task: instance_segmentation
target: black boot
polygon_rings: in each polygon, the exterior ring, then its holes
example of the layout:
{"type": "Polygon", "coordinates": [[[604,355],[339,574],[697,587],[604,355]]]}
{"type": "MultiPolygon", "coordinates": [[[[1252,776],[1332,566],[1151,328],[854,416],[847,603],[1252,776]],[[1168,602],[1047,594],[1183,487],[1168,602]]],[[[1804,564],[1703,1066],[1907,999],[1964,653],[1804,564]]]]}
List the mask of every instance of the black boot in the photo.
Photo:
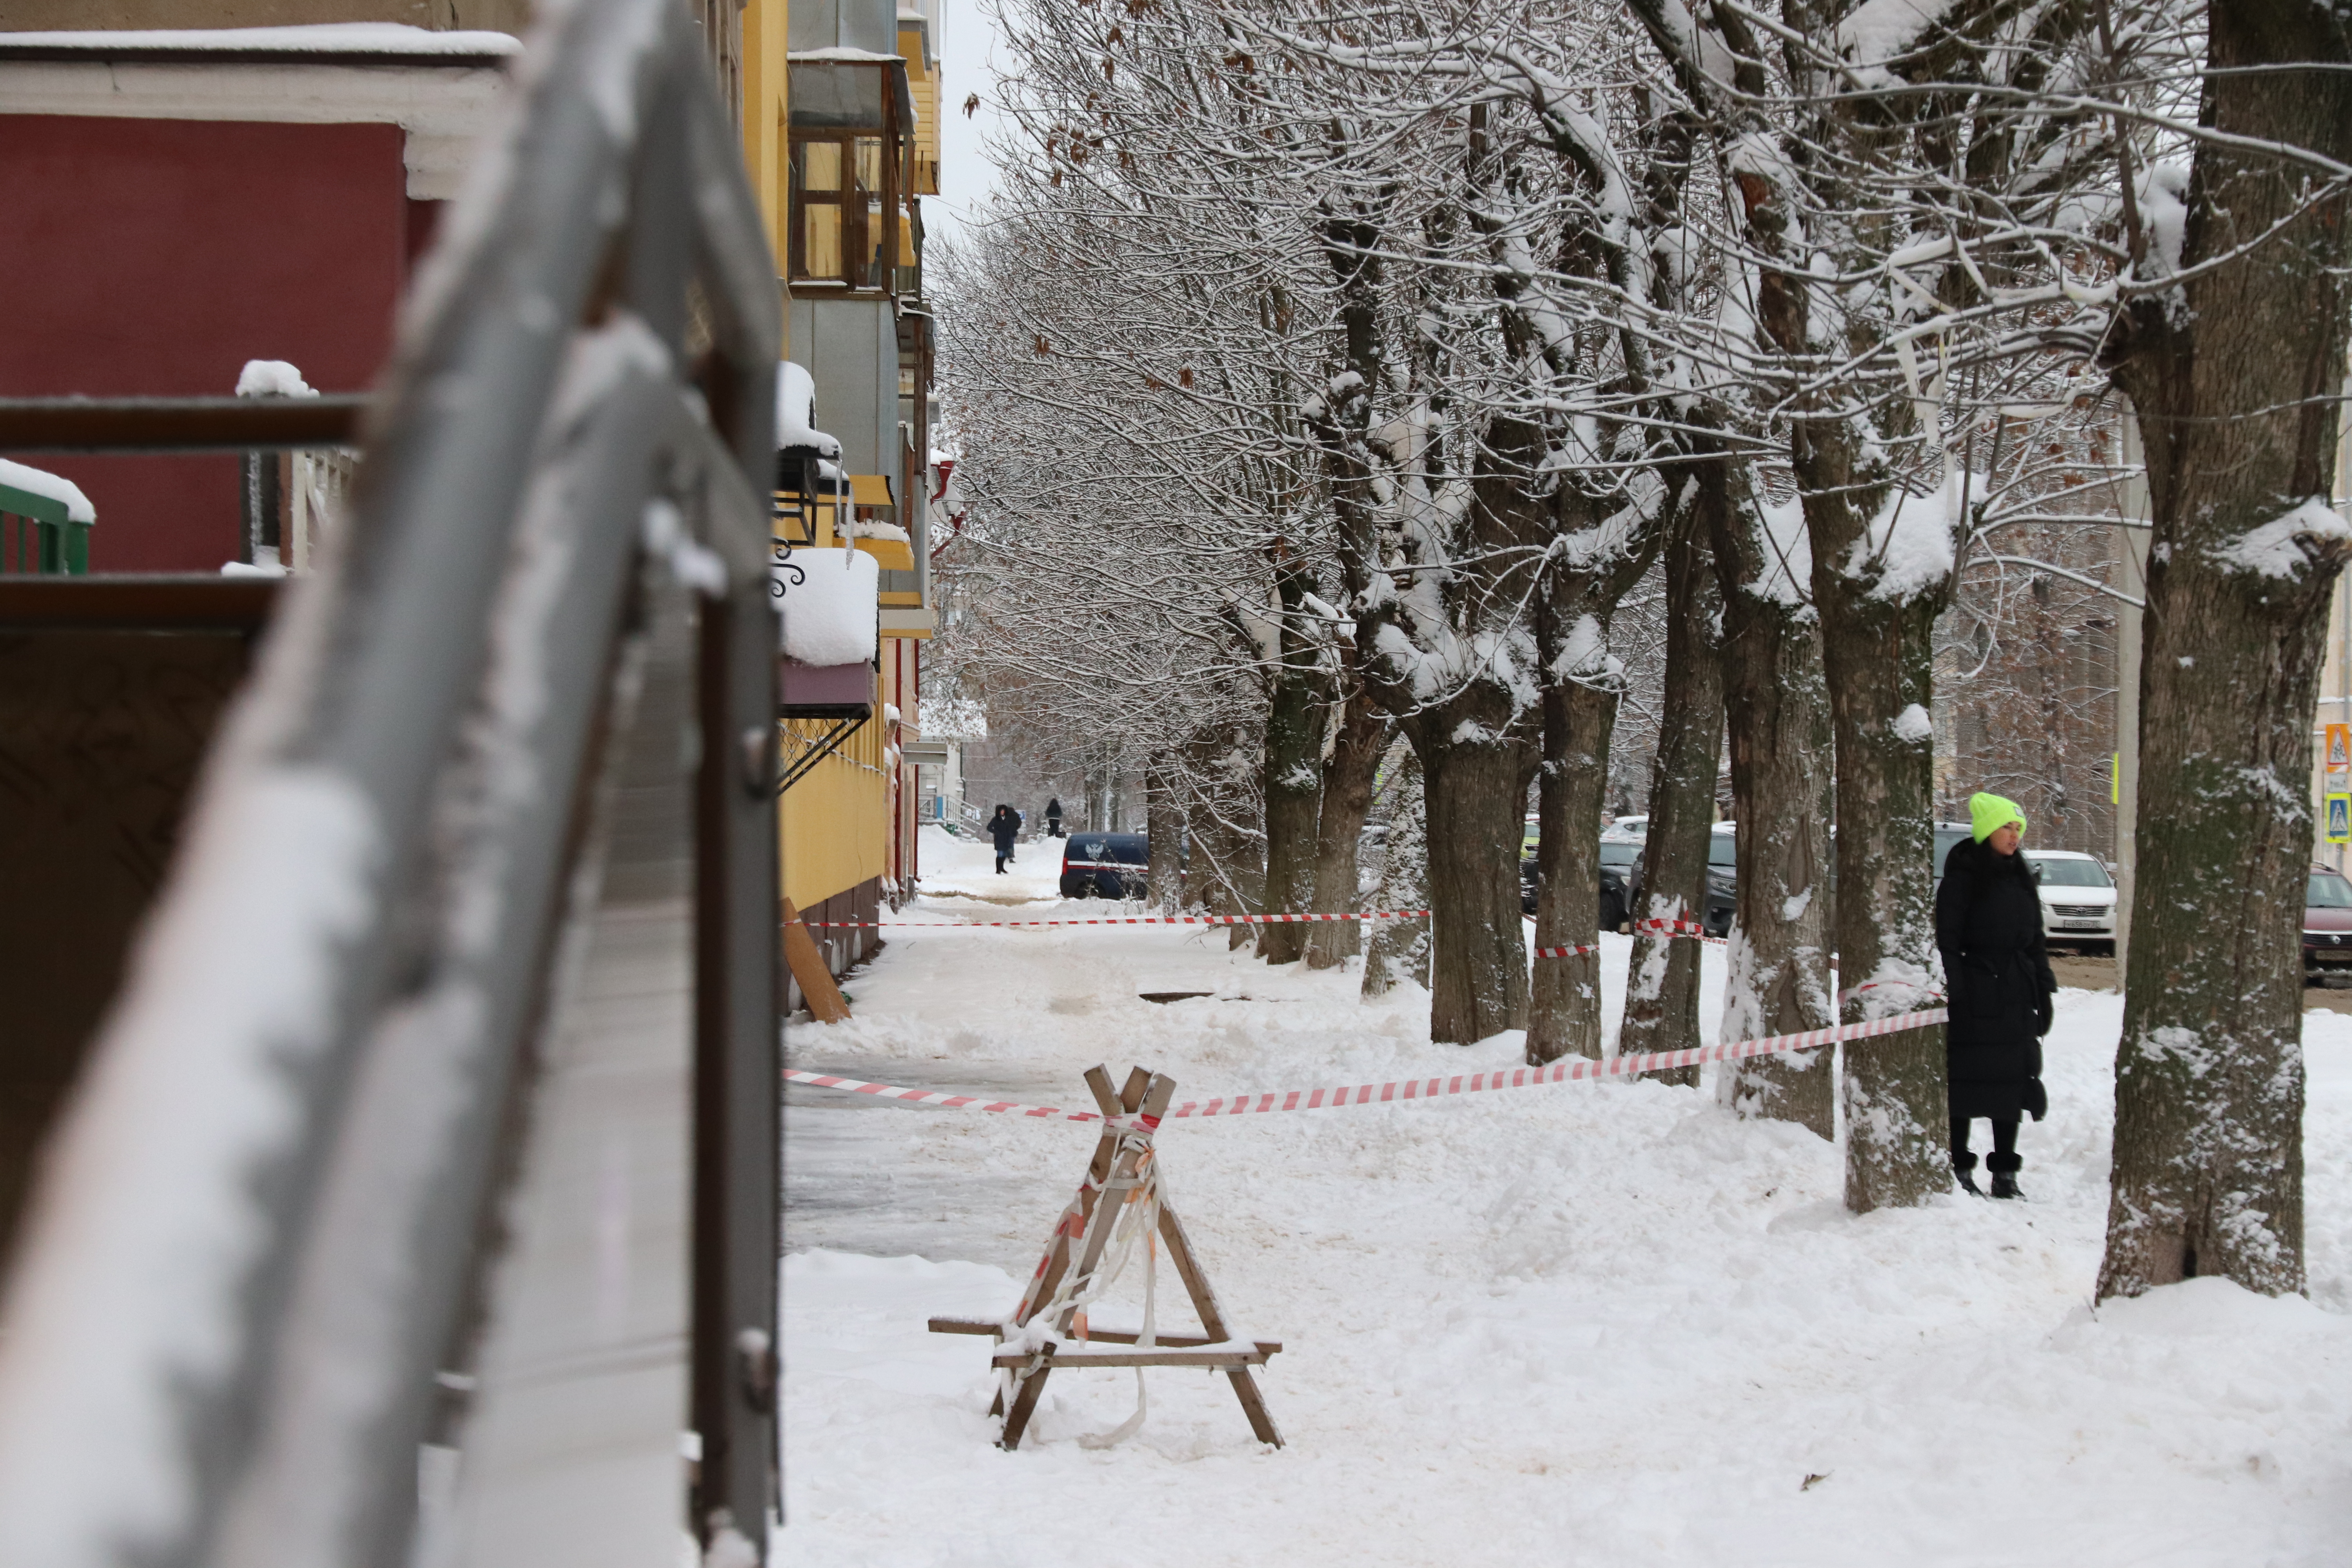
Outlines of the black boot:
{"type": "Polygon", "coordinates": [[[1996,1152],[1987,1157],[1986,1165],[1991,1177],[1990,1196],[1996,1199],[2019,1199],[2022,1197],[2015,1175],[2021,1167],[2021,1158],[2013,1152],[1996,1152]]]}
{"type": "Polygon", "coordinates": [[[1973,1173],[1977,1164],[1977,1159],[1973,1152],[1962,1150],[1954,1153],[1952,1162],[1955,1178],[1960,1189],[1969,1194],[1981,1197],[1986,1194],[1976,1184],[1973,1173]]]}

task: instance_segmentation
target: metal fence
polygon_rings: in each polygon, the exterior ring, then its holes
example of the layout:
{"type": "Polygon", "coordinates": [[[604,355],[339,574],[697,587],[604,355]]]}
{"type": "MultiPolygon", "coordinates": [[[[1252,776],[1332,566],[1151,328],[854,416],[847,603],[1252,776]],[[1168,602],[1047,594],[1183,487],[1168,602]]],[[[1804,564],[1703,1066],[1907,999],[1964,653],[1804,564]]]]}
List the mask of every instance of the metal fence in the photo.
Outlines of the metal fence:
{"type": "MultiPolygon", "coordinates": [[[[471,1462],[462,1407],[479,1344],[532,1299],[527,1215],[509,1199],[557,1111],[536,1099],[551,1030],[578,984],[625,772],[617,744],[665,645],[677,649],[683,886],[675,936],[689,990],[690,1094],[679,1102],[681,1278],[641,1283],[678,1293],[685,1342],[610,1352],[687,1360],[667,1456],[637,1509],[734,1563],[762,1559],[776,1506],[775,1352],[780,1137],[774,746],[776,626],[766,574],[779,300],[775,269],[697,27],[675,0],[575,0],[530,42],[509,121],[482,158],[408,304],[388,381],[369,412],[352,503],[276,617],[256,674],[212,752],[174,867],[80,1089],[54,1137],[0,1309],[0,1536],[13,1563],[272,1567],[600,1559],[565,1526],[566,1500],[611,1484],[587,1436],[530,1474],[499,1476],[504,1545],[464,1539],[478,1517],[452,1516],[419,1542],[420,1458],[471,1462]]],[[[209,444],[154,408],[111,426],[89,407],[0,410],[0,432],[81,428],[85,446],[190,449],[209,444]]],[[[215,447],[263,446],[257,421],[319,416],[220,411],[215,447]]],[[[553,1268],[597,1268],[555,1247],[553,1268]]]]}

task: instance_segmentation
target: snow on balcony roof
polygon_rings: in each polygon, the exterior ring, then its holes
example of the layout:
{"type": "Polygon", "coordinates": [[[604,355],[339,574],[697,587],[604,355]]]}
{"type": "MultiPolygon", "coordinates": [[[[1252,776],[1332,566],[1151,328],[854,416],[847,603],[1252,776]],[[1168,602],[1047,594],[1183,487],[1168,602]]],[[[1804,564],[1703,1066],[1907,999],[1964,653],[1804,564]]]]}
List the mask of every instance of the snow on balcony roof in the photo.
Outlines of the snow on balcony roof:
{"type": "Polygon", "coordinates": [[[186,58],[194,63],[226,55],[247,59],[268,58],[289,62],[349,63],[359,60],[429,64],[500,61],[521,54],[521,39],[494,31],[437,31],[390,23],[342,23],[239,28],[24,31],[0,35],[0,58],[186,58]]]}
{"type": "Polygon", "coordinates": [[[876,64],[904,63],[905,56],[894,53],[885,53],[844,47],[830,47],[819,49],[790,52],[786,57],[788,63],[867,63],[876,64]]]}
{"type": "Polygon", "coordinates": [[[95,524],[95,510],[84,492],[69,479],[0,458],[0,486],[63,506],[68,522],[95,524]]]}
{"type": "Polygon", "coordinates": [[[803,574],[797,583],[784,567],[775,569],[785,590],[781,604],[783,655],[797,664],[820,668],[868,663],[877,657],[878,635],[878,564],[873,555],[858,550],[803,550],[792,552],[790,564],[803,574]]]}
{"type": "Polygon", "coordinates": [[[777,415],[776,445],[779,450],[814,448],[821,458],[839,458],[842,448],[836,437],[813,427],[814,382],[809,371],[793,361],[782,361],[777,384],[777,415]]]}

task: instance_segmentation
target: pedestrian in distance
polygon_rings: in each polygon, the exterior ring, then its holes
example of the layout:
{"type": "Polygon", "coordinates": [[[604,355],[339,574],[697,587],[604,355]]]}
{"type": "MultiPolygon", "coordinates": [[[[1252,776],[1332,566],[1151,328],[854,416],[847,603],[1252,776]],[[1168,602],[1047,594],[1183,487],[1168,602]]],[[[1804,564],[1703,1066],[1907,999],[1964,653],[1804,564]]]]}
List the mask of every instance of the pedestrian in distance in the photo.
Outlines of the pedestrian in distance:
{"type": "Polygon", "coordinates": [[[1004,875],[1006,863],[1013,858],[1016,837],[1024,821],[1022,816],[1008,805],[999,804],[987,826],[993,841],[996,858],[996,874],[1004,875]]]}
{"type": "Polygon", "coordinates": [[[2051,1028],[2055,982],[2048,961],[2038,889],[2019,847],[2027,822],[2014,802],[1981,792],[1969,799],[1972,836],[1948,852],[1936,901],[1936,930],[1948,991],[1948,1061],[1952,1166],[1962,1189],[1984,1196],[1973,1179],[1977,1160],[1969,1146],[1971,1121],[1990,1121],[1994,1148],[1985,1160],[1993,1198],[2019,1198],[2017,1137],[2023,1117],[2044,1118],[2048,1101],[2042,1081],[2042,1039],[2051,1028]]]}
{"type": "Polygon", "coordinates": [[[1064,811],[1058,797],[1050,798],[1046,809],[1049,837],[1059,838],[1064,837],[1063,820],[1064,811]]]}

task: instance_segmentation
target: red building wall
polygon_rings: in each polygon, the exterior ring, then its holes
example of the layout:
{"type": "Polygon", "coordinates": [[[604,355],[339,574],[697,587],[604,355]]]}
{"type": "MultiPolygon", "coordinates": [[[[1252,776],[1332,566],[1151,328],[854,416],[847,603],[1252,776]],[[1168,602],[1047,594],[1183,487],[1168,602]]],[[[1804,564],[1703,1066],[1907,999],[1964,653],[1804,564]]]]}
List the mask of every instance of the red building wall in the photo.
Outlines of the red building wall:
{"type": "MultiPolygon", "coordinates": [[[[384,359],[409,259],[411,205],[406,198],[401,128],[383,124],[281,124],[0,115],[0,395],[228,395],[246,360],[289,360],[320,391],[364,391],[384,359]]],[[[76,480],[97,509],[91,569],[104,572],[214,571],[237,552],[240,518],[235,457],[99,457],[13,454],[76,480]]]]}

